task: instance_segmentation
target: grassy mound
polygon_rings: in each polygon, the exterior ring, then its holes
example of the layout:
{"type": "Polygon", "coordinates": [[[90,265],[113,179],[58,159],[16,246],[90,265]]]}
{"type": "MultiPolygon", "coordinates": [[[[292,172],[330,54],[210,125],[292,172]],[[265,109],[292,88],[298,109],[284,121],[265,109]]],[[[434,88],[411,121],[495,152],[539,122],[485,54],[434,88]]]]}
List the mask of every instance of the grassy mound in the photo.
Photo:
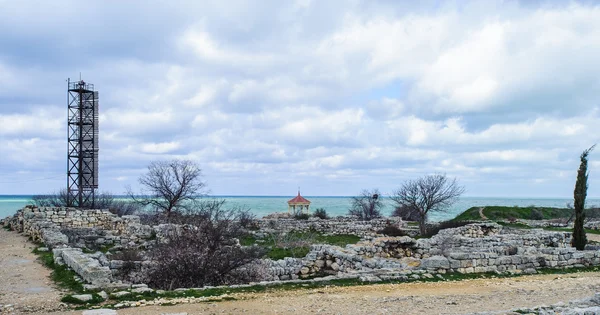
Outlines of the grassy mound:
{"type": "MultiPolygon", "coordinates": [[[[545,219],[568,218],[572,215],[573,211],[572,209],[564,208],[538,207],[533,206],[525,207],[492,206],[491,206],[486,206],[482,212],[489,220],[505,220],[514,218],[515,219],[545,219]]],[[[482,220],[479,211],[480,207],[473,207],[468,209],[453,219],[452,221],[482,220]]]]}

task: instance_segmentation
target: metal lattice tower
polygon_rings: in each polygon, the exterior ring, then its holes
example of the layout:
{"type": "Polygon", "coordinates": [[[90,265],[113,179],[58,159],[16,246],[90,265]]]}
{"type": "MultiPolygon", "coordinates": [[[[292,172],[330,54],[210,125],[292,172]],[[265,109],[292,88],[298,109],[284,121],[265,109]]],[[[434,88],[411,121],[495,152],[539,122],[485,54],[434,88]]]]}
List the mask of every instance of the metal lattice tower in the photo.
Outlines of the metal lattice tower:
{"type": "Polygon", "coordinates": [[[94,90],[94,85],[87,83],[82,80],[75,82],[71,82],[69,78],[68,83],[68,146],[67,169],[67,187],[68,205],[73,207],[86,208],[93,208],[95,200],[95,192],[98,187],[98,121],[99,113],[98,92],[94,90]]]}

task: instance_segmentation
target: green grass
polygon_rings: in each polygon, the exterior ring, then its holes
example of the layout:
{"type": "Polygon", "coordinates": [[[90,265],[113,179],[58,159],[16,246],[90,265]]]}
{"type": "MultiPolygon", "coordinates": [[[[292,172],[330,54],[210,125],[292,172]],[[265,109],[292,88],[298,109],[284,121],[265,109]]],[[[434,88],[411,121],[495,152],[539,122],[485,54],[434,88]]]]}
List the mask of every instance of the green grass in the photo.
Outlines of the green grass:
{"type": "MultiPolygon", "coordinates": [[[[492,206],[486,206],[482,212],[489,220],[503,220],[511,218],[520,219],[531,219],[533,210],[539,211],[542,215],[544,219],[567,218],[571,216],[573,212],[573,209],[563,208],[539,207],[524,207],[492,206]]],[[[481,220],[481,217],[479,213],[479,207],[471,207],[453,219],[453,221],[481,220]]]]}
{"type": "MultiPolygon", "coordinates": [[[[441,278],[435,276],[432,278],[426,278],[422,277],[418,279],[409,278],[405,280],[387,280],[375,282],[364,282],[359,279],[339,279],[310,283],[285,283],[262,286],[254,286],[238,288],[214,288],[203,290],[169,291],[159,295],[155,292],[149,292],[129,295],[110,299],[121,302],[128,301],[151,300],[157,298],[164,298],[168,299],[186,297],[213,297],[235,293],[263,293],[307,289],[312,289],[330,286],[341,286],[339,287],[379,284],[392,284],[416,282],[460,281],[474,279],[507,278],[518,277],[522,275],[518,274],[504,273],[500,274],[491,272],[489,273],[472,273],[468,274],[456,273],[451,273],[443,274],[441,278]]],[[[539,269],[537,274],[570,274],[584,272],[596,272],[600,271],[600,267],[585,267],[581,268],[559,269],[546,268],[539,269]]]]}
{"type": "Polygon", "coordinates": [[[93,304],[98,304],[103,302],[104,300],[101,296],[96,293],[91,293],[92,295],[92,300],[86,301],[85,302],[75,298],[71,295],[67,295],[62,298],[61,302],[72,304],[84,305],[93,304]]]}
{"type": "MultiPolygon", "coordinates": [[[[573,232],[573,229],[571,228],[565,228],[551,227],[547,227],[549,228],[544,228],[544,230],[554,231],[573,232]]],[[[585,229],[585,232],[589,234],[600,234],[600,230],[589,229],[585,229]]]]}
{"type": "Polygon", "coordinates": [[[501,221],[498,222],[498,224],[507,227],[521,229],[532,229],[532,227],[528,225],[521,223],[509,223],[501,221]]]}
{"type": "Polygon", "coordinates": [[[52,251],[44,252],[39,252],[36,247],[33,251],[34,254],[38,255],[38,258],[42,264],[52,270],[51,278],[59,287],[67,289],[73,292],[80,293],[84,292],[82,283],[75,280],[75,278],[77,275],[74,271],[70,270],[66,265],[58,265],[54,263],[54,259],[52,251]]]}
{"type": "MultiPolygon", "coordinates": [[[[240,239],[240,244],[244,246],[258,245],[267,248],[266,258],[267,257],[274,260],[282,259],[286,257],[304,257],[309,251],[309,246],[302,246],[290,248],[284,248],[276,246],[274,240],[270,238],[266,238],[263,242],[259,242],[254,236],[246,236],[241,238],[240,239]]],[[[320,233],[302,232],[293,232],[291,235],[300,239],[312,238],[311,244],[325,244],[334,245],[342,247],[346,246],[348,244],[356,244],[360,239],[360,237],[353,235],[325,235],[320,233]]]]}
{"type": "Polygon", "coordinates": [[[8,230],[6,231],[11,231],[13,230],[9,227],[11,226],[5,225],[3,225],[3,229],[8,230]]]}
{"type": "Polygon", "coordinates": [[[334,235],[328,235],[318,234],[316,238],[316,244],[326,244],[344,247],[348,244],[355,244],[360,241],[360,237],[353,235],[346,234],[334,235]]]}
{"type": "Polygon", "coordinates": [[[308,247],[283,248],[276,247],[272,247],[266,254],[267,257],[273,260],[283,259],[287,257],[293,257],[297,258],[306,256],[310,250],[308,247]]]}

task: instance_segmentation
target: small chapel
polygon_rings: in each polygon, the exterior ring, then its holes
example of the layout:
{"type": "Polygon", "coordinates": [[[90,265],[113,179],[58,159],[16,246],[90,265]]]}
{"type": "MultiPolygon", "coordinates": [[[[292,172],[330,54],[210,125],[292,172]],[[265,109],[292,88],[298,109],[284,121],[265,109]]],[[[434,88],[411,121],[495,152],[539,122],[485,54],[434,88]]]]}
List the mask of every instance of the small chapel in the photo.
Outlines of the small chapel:
{"type": "Polygon", "coordinates": [[[288,204],[288,213],[294,214],[305,213],[309,214],[310,212],[309,208],[311,202],[307,199],[301,196],[300,191],[298,191],[298,195],[292,199],[291,199],[287,202],[288,204]]]}

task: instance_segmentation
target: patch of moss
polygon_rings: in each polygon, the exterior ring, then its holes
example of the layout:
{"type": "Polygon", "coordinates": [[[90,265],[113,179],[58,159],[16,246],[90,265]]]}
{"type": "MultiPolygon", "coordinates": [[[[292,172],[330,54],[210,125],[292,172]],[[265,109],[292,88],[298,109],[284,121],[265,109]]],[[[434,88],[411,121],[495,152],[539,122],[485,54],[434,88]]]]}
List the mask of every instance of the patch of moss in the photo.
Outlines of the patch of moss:
{"type": "Polygon", "coordinates": [[[116,245],[112,244],[108,244],[110,245],[104,245],[99,248],[100,251],[105,254],[116,245]]]}

